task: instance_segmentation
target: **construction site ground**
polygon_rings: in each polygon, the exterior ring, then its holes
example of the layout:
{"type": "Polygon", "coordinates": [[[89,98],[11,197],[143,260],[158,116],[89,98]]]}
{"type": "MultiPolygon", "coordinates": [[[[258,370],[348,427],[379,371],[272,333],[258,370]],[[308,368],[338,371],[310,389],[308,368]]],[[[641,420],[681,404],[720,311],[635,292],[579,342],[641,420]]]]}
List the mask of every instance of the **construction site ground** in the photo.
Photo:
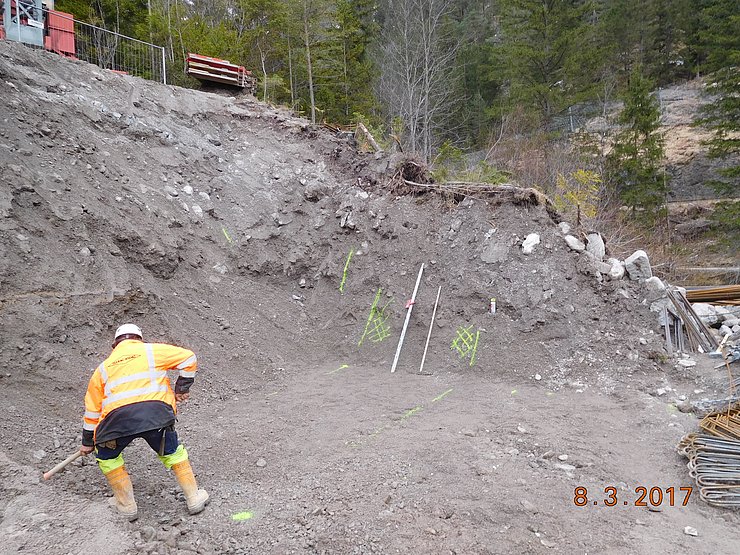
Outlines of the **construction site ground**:
{"type": "Polygon", "coordinates": [[[682,366],[668,353],[646,287],[638,281],[601,279],[566,245],[555,214],[529,196],[448,198],[392,191],[393,158],[357,152],[354,142],[258,102],[158,85],[0,41],[0,538],[0,553],[62,554],[373,553],[734,553],[740,539],[738,512],[706,506],[695,490],[684,507],[681,488],[694,485],[675,446],[684,435],[697,430],[697,416],[683,411],[690,400],[725,397],[727,377],[710,359],[696,355],[696,366],[682,366]],[[175,481],[141,440],[124,451],[141,513],[137,522],[126,523],[108,507],[109,488],[92,457],[79,460],[48,482],[40,475],[79,447],[84,392],[92,368],[109,354],[113,330],[128,320],[141,325],[147,340],[182,344],[198,353],[199,368],[191,399],[180,407],[178,429],[199,481],[212,495],[205,513],[190,517],[175,481]],[[397,372],[389,372],[420,263],[426,266],[397,372]],[[666,499],[657,507],[636,507],[637,487],[662,488],[666,499]],[[423,374],[418,371],[439,285],[443,290],[423,374]],[[542,239],[531,254],[522,253],[522,240],[535,231],[542,239]],[[466,329],[478,337],[472,350],[457,350],[466,329]],[[576,487],[588,488],[588,504],[579,508],[574,502],[576,487]],[[373,305],[385,308],[385,318],[367,321],[373,305]],[[608,508],[608,487],[616,487],[617,505],[608,508]],[[497,297],[497,314],[489,314],[490,297],[497,297]],[[673,507],[664,492],[675,487],[673,507]]]}

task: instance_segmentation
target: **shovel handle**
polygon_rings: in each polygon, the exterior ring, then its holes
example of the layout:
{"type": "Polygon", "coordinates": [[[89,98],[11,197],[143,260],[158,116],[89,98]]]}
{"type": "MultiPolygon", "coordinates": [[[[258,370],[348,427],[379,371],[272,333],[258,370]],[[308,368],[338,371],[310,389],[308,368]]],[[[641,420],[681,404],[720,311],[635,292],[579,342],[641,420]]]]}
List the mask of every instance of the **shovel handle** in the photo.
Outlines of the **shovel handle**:
{"type": "Polygon", "coordinates": [[[57,473],[81,456],[82,456],[82,452],[78,450],[74,453],[45,473],[43,475],[44,480],[48,480],[57,473]]]}

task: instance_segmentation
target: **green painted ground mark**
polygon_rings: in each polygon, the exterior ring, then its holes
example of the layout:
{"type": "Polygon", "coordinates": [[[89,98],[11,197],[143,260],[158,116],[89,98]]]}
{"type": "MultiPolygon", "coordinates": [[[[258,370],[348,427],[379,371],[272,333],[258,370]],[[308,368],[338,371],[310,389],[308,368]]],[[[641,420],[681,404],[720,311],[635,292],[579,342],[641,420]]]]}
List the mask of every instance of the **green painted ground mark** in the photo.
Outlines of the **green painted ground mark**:
{"type": "Polygon", "coordinates": [[[453,388],[451,388],[449,389],[433,399],[432,402],[433,403],[438,401],[442,399],[452,392],[453,390],[453,388]]]}
{"type": "Polygon", "coordinates": [[[380,342],[390,335],[390,326],[386,323],[390,314],[386,309],[392,301],[391,298],[383,307],[378,307],[379,302],[382,294],[382,288],[379,288],[376,294],[370,310],[362,336],[357,346],[361,346],[367,336],[375,343],[380,342]]]}
{"type": "Polygon", "coordinates": [[[232,240],[224,226],[222,226],[222,230],[223,234],[228,242],[232,244],[232,240]]]}
{"type": "MultiPolygon", "coordinates": [[[[349,440],[345,442],[345,445],[355,448],[361,447],[366,441],[376,439],[383,431],[392,429],[393,425],[407,420],[424,409],[424,405],[418,405],[410,409],[406,410],[404,414],[395,422],[388,423],[376,429],[368,435],[366,439],[349,440]]],[[[430,404],[441,400],[451,393],[455,388],[450,388],[431,400],[430,404]]]]}
{"type": "Polygon", "coordinates": [[[231,517],[233,521],[241,521],[248,520],[253,518],[253,513],[248,511],[244,511],[244,512],[235,513],[231,517]]]}
{"type": "Polygon", "coordinates": [[[271,396],[277,395],[279,392],[280,391],[277,391],[267,394],[268,397],[271,396]]]}
{"type": "Polygon", "coordinates": [[[480,335],[480,330],[477,330],[476,335],[475,342],[472,348],[472,354],[470,360],[470,364],[471,368],[474,365],[476,357],[478,344],[480,335]]]}
{"type": "Polygon", "coordinates": [[[460,359],[464,359],[470,356],[470,366],[474,366],[476,359],[477,349],[480,337],[480,330],[477,330],[475,336],[472,333],[473,324],[466,327],[461,326],[456,330],[456,334],[451,344],[451,350],[455,350],[458,354],[460,359]]]}
{"type": "Polygon", "coordinates": [[[345,364],[342,364],[340,367],[334,370],[327,372],[327,376],[328,375],[334,374],[344,369],[349,368],[349,365],[345,364]]]}
{"type": "Polygon", "coordinates": [[[344,267],[343,272],[343,276],[339,288],[340,293],[344,294],[344,288],[347,278],[348,268],[351,260],[354,253],[354,249],[351,249],[347,257],[344,267]]]}
{"type": "Polygon", "coordinates": [[[400,420],[403,421],[409,418],[424,409],[422,405],[419,405],[415,407],[406,411],[400,420]]]}

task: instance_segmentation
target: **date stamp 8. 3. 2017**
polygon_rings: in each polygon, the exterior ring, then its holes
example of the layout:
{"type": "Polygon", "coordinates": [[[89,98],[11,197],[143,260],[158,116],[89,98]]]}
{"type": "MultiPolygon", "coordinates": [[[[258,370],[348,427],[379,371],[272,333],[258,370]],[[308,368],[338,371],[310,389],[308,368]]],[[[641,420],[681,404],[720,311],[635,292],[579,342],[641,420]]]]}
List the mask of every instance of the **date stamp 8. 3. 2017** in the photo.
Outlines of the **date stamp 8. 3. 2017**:
{"type": "Polygon", "coordinates": [[[634,491],[634,497],[625,498],[626,495],[621,496],[617,487],[611,486],[604,487],[602,491],[589,495],[588,489],[584,486],[577,486],[574,490],[573,502],[576,507],[595,506],[604,506],[608,507],[621,506],[651,507],[668,506],[687,506],[694,488],[690,486],[676,488],[672,486],[667,488],[638,486],[634,491]]]}

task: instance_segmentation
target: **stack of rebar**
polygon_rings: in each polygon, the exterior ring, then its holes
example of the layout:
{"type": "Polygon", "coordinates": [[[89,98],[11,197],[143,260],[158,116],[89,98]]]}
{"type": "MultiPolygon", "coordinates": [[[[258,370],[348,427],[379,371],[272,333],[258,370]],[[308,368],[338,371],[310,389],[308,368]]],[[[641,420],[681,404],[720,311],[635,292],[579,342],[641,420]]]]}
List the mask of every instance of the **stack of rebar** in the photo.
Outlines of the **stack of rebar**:
{"type": "Polygon", "coordinates": [[[700,427],[707,433],[727,440],[736,441],[740,440],[740,408],[736,404],[734,408],[729,408],[709,414],[700,421],[700,427]]]}
{"type": "Polygon", "coordinates": [[[681,440],[678,446],[678,452],[689,459],[688,466],[690,475],[695,481],[701,498],[710,505],[729,507],[740,507],[740,441],[723,439],[707,434],[689,434],[681,440]]]}
{"type": "Polygon", "coordinates": [[[720,305],[727,305],[740,306],[740,285],[729,285],[717,287],[687,290],[686,297],[690,302],[702,302],[720,305]]]}
{"type": "Polygon", "coordinates": [[[669,288],[666,292],[669,298],[672,302],[676,313],[680,318],[683,323],[683,327],[686,331],[689,342],[692,346],[698,345],[707,353],[717,349],[718,345],[716,340],[709,329],[696,314],[685,296],[678,290],[674,288],[669,288]]]}

